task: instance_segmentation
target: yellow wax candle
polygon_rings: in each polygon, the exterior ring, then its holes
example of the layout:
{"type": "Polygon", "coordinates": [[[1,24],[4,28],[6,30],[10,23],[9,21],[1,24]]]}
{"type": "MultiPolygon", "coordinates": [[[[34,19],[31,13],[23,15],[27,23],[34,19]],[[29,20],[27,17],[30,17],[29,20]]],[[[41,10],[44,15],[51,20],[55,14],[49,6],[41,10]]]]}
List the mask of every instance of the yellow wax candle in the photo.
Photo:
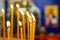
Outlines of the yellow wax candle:
{"type": "Polygon", "coordinates": [[[13,4],[11,4],[10,7],[11,19],[11,40],[13,40],[13,21],[14,9],[13,4]]]}
{"type": "Polygon", "coordinates": [[[32,27],[33,27],[32,24],[32,19],[30,17],[30,40],[32,40],[33,39],[32,34],[33,36],[32,31],[33,30],[32,27]]]}
{"type": "Polygon", "coordinates": [[[3,40],[7,40],[4,38],[6,38],[6,34],[5,30],[6,32],[5,25],[5,13],[4,9],[2,9],[2,13],[3,23],[3,40]]]}
{"type": "Polygon", "coordinates": [[[10,40],[10,21],[7,21],[7,28],[8,40],[10,40]]]}
{"type": "Polygon", "coordinates": [[[21,40],[23,40],[23,28],[22,27],[20,28],[21,34],[21,40]]]}
{"type": "Polygon", "coordinates": [[[25,16],[22,10],[20,10],[20,11],[22,15],[22,20],[23,30],[24,40],[26,40],[26,38],[25,35],[26,37],[25,29],[26,31],[25,26],[25,16]]]}
{"type": "Polygon", "coordinates": [[[29,40],[29,20],[30,16],[28,10],[27,13],[27,30],[28,40],[29,40]]]}
{"type": "Polygon", "coordinates": [[[36,20],[33,14],[31,14],[33,21],[32,19],[33,25],[32,29],[33,28],[32,32],[33,36],[32,34],[33,37],[32,40],[34,40],[35,34],[35,30],[36,24],[36,20]]]}
{"type": "Polygon", "coordinates": [[[20,30],[21,36],[21,40],[23,40],[23,31],[22,24],[19,20],[20,30]]]}
{"type": "Polygon", "coordinates": [[[17,18],[17,39],[19,40],[19,26],[18,22],[20,18],[20,17],[19,14],[20,16],[19,12],[20,14],[19,7],[20,9],[19,4],[16,4],[17,12],[16,10],[17,18]]]}

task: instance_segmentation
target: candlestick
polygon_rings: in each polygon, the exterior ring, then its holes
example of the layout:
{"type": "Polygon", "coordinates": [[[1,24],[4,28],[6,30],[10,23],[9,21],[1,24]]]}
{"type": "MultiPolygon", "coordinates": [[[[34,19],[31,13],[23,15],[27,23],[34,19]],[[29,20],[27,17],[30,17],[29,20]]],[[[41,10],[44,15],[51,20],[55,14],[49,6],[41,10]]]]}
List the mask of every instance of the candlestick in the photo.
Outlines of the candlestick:
{"type": "Polygon", "coordinates": [[[27,28],[28,40],[29,40],[29,22],[30,16],[28,10],[27,13],[27,28]]]}
{"type": "Polygon", "coordinates": [[[6,38],[6,34],[5,30],[6,32],[5,25],[5,13],[4,9],[2,9],[2,13],[3,23],[3,40],[7,40],[4,38],[6,38]]]}
{"type": "Polygon", "coordinates": [[[19,26],[18,22],[20,18],[20,17],[19,14],[20,16],[19,12],[20,14],[19,7],[20,9],[19,4],[16,4],[17,12],[16,10],[17,16],[17,39],[19,40],[19,26]]]}
{"type": "Polygon", "coordinates": [[[26,37],[25,29],[25,16],[22,10],[20,10],[20,11],[22,15],[22,19],[23,31],[24,35],[23,33],[24,37],[24,40],[26,40],[26,39],[25,35],[26,37]]]}
{"type": "Polygon", "coordinates": [[[36,20],[33,14],[31,14],[32,18],[33,25],[32,29],[33,27],[32,34],[32,38],[33,36],[32,40],[34,40],[35,34],[35,30],[36,24],[36,20]]]}
{"type": "Polygon", "coordinates": [[[7,28],[8,40],[10,40],[10,21],[7,21],[7,28]]]}
{"type": "Polygon", "coordinates": [[[10,6],[10,7],[11,19],[11,40],[13,40],[13,20],[14,8],[12,3],[10,6]]]}
{"type": "Polygon", "coordinates": [[[23,40],[23,31],[22,24],[19,20],[20,30],[21,36],[21,40],[23,40]]]}

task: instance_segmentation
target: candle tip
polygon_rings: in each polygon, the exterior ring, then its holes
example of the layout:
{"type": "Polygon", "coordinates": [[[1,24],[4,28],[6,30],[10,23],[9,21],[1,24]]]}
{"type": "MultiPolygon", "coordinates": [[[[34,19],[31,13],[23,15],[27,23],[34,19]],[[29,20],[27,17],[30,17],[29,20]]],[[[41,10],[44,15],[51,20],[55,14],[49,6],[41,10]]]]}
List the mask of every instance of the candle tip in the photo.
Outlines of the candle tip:
{"type": "Polygon", "coordinates": [[[2,7],[2,12],[6,12],[5,11],[2,7]]]}
{"type": "Polygon", "coordinates": [[[29,14],[28,10],[27,12],[27,16],[31,18],[32,18],[29,14]]]}
{"type": "Polygon", "coordinates": [[[11,3],[10,8],[14,9],[12,8],[14,8],[12,4],[11,3]]]}
{"type": "Polygon", "coordinates": [[[22,22],[20,21],[18,21],[19,25],[22,26],[22,22]]]}
{"type": "Polygon", "coordinates": [[[10,25],[10,21],[7,21],[7,27],[11,26],[10,25]]]}
{"type": "Polygon", "coordinates": [[[32,17],[35,22],[36,20],[33,14],[31,14],[32,17]]]}
{"type": "Polygon", "coordinates": [[[20,9],[21,14],[24,15],[24,12],[20,9]]]}
{"type": "Polygon", "coordinates": [[[19,4],[15,4],[17,5],[15,6],[19,8],[19,4]]]}

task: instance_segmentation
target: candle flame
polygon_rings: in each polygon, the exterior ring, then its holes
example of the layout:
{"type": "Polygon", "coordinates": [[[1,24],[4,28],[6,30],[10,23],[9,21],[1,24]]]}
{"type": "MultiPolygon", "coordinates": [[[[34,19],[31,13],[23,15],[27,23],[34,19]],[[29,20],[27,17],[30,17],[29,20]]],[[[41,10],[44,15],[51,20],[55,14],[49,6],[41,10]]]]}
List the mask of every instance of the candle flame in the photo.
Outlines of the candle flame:
{"type": "Polygon", "coordinates": [[[19,4],[16,4],[16,7],[19,8],[19,4]]]}
{"type": "Polygon", "coordinates": [[[32,17],[35,22],[36,20],[33,14],[31,14],[32,17]]]}
{"type": "Polygon", "coordinates": [[[29,14],[28,10],[27,12],[27,16],[31,18],[32,18],[29,14]]]}
{"type": "Polygon", "coordinates": [[[10,27],[10,21],[7,21],[7,27],[10,27]]]}
{"type": "Polygon", "coordinates": [[[2,12],[6,12],[5,11],[2,7],[2,12]]]}
{"type": "Polygon", "coordinates": [[[20,21],[18,22],[20,26],[22,26],[22,22],[20,21]]]}
{"type": "Polygon", "coordinates": [[[24,14],[24,13],[21,9],[20,11],[23,16],[24,14]]]}
{"type": "Polygon", "coordinates": [[[12,8],[14,8],[12,4],[11,3],[10,8],[14,9],[12,8]]]}

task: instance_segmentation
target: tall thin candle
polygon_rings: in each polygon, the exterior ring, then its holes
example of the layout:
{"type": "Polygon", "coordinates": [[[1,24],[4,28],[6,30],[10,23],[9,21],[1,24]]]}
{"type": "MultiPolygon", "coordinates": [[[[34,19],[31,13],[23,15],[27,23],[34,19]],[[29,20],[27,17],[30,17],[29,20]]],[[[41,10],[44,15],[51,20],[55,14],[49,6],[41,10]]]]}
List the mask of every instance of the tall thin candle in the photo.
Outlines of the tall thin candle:
{"type": "Polygon", "coordinates": [[[32,30],[32,19],[30,17],[30,40],[34,39],[33,38],[32,33],[33,28],[32,30]]]}
{"type": "Polygon", "coordinates": [[[23,29],[22,24],[19,20],[20,30],[21,36],[21,40],[23,40],[23,29]]]}
{"type": "Polygon", "coordinates": [[[24,35],[23,33],[24,36],[24,40],[26,40],[26,36],[25,38],[26,35],[26,31],[25,33],[26,30],[25,27],[25,15],[23,11],[21,9],[20,11],[22,15],[22,19],[23,31],[24,35]]]}
{"type": "Polygon", "coordinates": [[[35,30],[36,24],[36,20],[33,14],[31,14],[32,18],[33,25],[32,29],[33,27],[32,34],[32,38],[33,36],[32,40],[34,40],[35,34],[35,30]]]}
{"type": "Polygon", "coordinates": [[[10,21],[7,21],[7,28],[8,40],[10,40],[10,21]]]}
{"type": "Polygon", "coordinates": [[[10,7],[11,19],[11,40],[13,40],[13,20],[14,16],[13,18],[14,10],[13,4],[11,4],[10,7]]]}
{"type": "Polygon", "coordinates": [[[20,18],[19,14],[20,16],[19,12],[20,14],[19,7],[20,9],[19,4],[16,4],[16,8],[17,8],[16,12],[17,16],[17,39],[19,40],[19,26],[18,22],[20,18]]]}
{"type": "Polygon", "coordinates": [[[29,29],[29,22],[30,16],[28,10],[27,12],[27,30],[28,40],[29,40],[29,32],[30,34],[29,29]]]}
{"type": "Polygon", "coordinates": [[[2,9],[2,13],[3,23],[3,40],[7,40],[5,39],[6,37],[6,33],[5,22],[5,13],[4,9],[2,9]]]}

